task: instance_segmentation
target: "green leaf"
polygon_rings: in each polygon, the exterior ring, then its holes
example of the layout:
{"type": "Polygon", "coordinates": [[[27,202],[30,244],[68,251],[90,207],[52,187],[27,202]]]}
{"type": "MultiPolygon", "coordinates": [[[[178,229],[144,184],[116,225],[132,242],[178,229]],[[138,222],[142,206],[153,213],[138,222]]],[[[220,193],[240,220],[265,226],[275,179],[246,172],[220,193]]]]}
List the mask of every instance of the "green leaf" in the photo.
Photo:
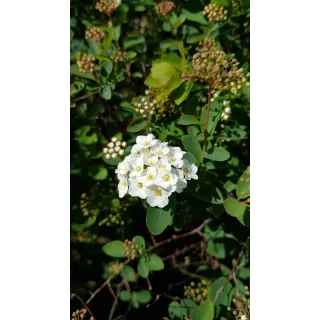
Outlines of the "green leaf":
{"type": "Polygon", "coordinates": [[[137,292],[136,293],[136,299],[139,303],[143,304],[147,304],[152,298],[152,296],[150,292],[151,291],[145,290],[137,292]]]}
{"type": "Polygon", "coordinates": [[[193,153],[187,152],[183,155],[183,159],[184,159],[188,160],[191,164],[195,164],[197,161],[197,160],[194,155],[193,153]]]}
{"type": "Polygon", "coordinates": [[[191,312],[197,307],[197,305],[193,300],[189,299],[185,299],[181,301],[181,307],[183,307],[185,311],[187,316],[190,317],[191,312]]]}
{"type": "Polygon", "coordinates": [[[195,116],[191,115],[182,115],[178,120],[178,124],[182,125],[186,125],[195,124],[199,122],[199,121],[195,116]]]}
{"type": "Polygon", "coordinates": [[[147,77],[144,82],[146,85],[152,88],[160,88],[162,85],[155,79],[151,76],[151,75],[147,77]]]}
{"type": "Polygon", "coordinates": [[[238,269],[237,276],[239,278],[245,280],[249,279],[250,275],[250,271],[249,268],[244,268],[246,267],[242,268],[239,271],[238,269]]]}
{"type": "Polygon", "coordinates": [[[240,202],[236,199],[232,197],[230,197],[224,200],[224,205],[226,212],[230,215],[234,217],[242,216],[246,208],[246,204],[244,204],[240,202]]]}
{"type": "Polygon", "coordinates": [[[242,174],[237,184],[236,189],[236,193],[239,200],[242,199],[248,198],[250,195],[250,167],[248,167],[246,171],[242,174]]]}
{"type": "Polygon", "coordinates": [[[201,160],[201,147],[199,143],[194,137],[190,136],[183,136],[182,138],[182,142],[184,147],[187,151],[192,153],[195,157],[197,160],[199,164],[201,160]]]}
{"type": "Polygon", "coordinates": [[[155,79],[162,85],[166,85],[173,76],[177,73],[173,66],[169,63],[164,61],[157,61],[159,62],[154,62],[151,69],[151,76],[155,79]]]}
{"type": "Polygon", "coordinates": [[[188,186],[185,190],[189,193],[193,195],[195,197],[203,201],[213,204],[222,204],[223,202],[223,197],[219,189],[219,188],[213,186],[206,183],[202,183],[201,185],[199,184],[195,187],[188,186]]]}
{"type": "Polygon", "coordinates": [[[139,307],[139,304],[136,297],[136,292],[133,292],[132,295],[132,300],[131,298],[132,306],[136,309],[140,308],[139,307]]]}
{"type": "Polygon", "coordinates": [[[178,42],[176,40],[172,39],[167,39],[163,41],[162,41],[159,46],[160,46],[160,49],[164,50],[168,49],[173,50],[177,50],[178,48],[178,42]]]}
{"type": "Polygon", "coordinates": [[[213,257],[214,257],[217,259],[225,259],[226,257],[226,252],[224,243],[216,241],[209,240],[208,243],[206,251],[213,257]]]}
{"type": "Polygon", "coordinates": [[[128,132],[132,132],[132,133],[140,131],[144,129],[148,125],[147,121],[140,117],[136,118],[134,118],[129,125],[127,129],[128,132]]]}
{"type": "Polygon", "coordinates": [[[145,38],[142,36],[140,36],[140,37],[128,39],[123,42],[123,46],[126,51],[127,49],[143,43],[145,42],[145,38]]]}
{"type": "Polygon", "coordinates": [[[205,18],[201,11],[200,11],[196,13],[191,12],[183,8],[182,11],[185,15],[187,19],[187,20],[199,23],[204,25],[208,25],[209,24],[208,22],[205,18]]]}
{"type": "Polygon", "coordinates": [[[169,200],[169,204],[165,207],[164,208],[150,207],[149,206],[146,219],[146,223],[149,230],[153,235],[158,235],[162,233],[171,222],[173,216],[175,212],[176,204],[175,198],[175,194],[174,193],[170,196],[169,200]]]}
{"type": "Polygon", "coordinates": [[[72,96],[83,90],[85,86],[82,82],[78,81],[76,81],[72,83],[70,87],[70,95],[72,96]]]}
{"type": "Polygon", "coordinates": [[[70,72],[71,74],[79,77],[88,79],[96,81],[96,79],[94,75],[90,73],[83,73],[79,71],[78,65],[75,64],[70,66],[70,72]]]}
{"type": "Polygon", "coordinates": [[[160,257],[154,254],[150,254],[145,257],[145,263],[147,267],[150,271],[159,271],[164,269],[164,264],[160,257]]]}
{"type": "Polygon", "coordinates": [[[115,40],[118,41],[120,37],[121,33],[121,24],[120,24],[118,25],[117,25],[113,27],[114,37],[115,40]]]}
{"type": "Polygon", "coordinates": [[[126,53],[125,58],[126,60],[130,60],[136,57],[137,55],[138,54],[134,51],[130,51],[126,53]]]}
{"type": "Polygon", "coordinates": [[[104,99],[109,100],[111,99],[112,94],[111,89],[109,85],[102,85],[100,89],[100,94],[104,99]]]}
{"type": "Polygon", "coordinates": [[[147,278],[149,274],[149,270],[146,265],[144,257],[141,257],[141,259],[139,261],[137,269],[140,276],[144,278],[147,278]]]}
{"type": "Polygon", "coordinates": [[[250,226],[250,206],[248,205],[247,204],[245,210],[241,215],[237,216],[238,221],[245,226],[248,227],[250,226]]]}
{"type": "Polygon", "coordinates": [[[191,319],[194,320],[213,320],[214,316],[214,310],[212,301],[209,299],[208,298],[205,302],[196,308],[191,312],[191,319]]]}
{"type": "Polygon", "coordinates": [[[108,174],[108,170],[102,166],[96,165],[91,165],[89,168],[89,176],[90,176],[95,180],[105,180],[107,178],[108,174]]]}
{"type": "Polygon", "coordinates": [[[140,250],[145,250],[145,241],[143,237],[138,235],[136,236],[132,239],[132,244],[135,244],[139,246],[138,249],[138,250],[142,249],[140,250]]]}
{"type": "Polygon", "coordinates": [[[113,64],[111,60],[109,59],[103,63],[102,68],[106,73],[108,75],[112,72],[113,64]]]}
{"type": "Polygon", "coordinates": [[[205,153],[204,157],[207,159],[214,161],[225,161],[230,158],[230,154],[228,151],[221,147],[214,147],[214,148],[205,153]]]}
{"type": "Polygon", "coordinates": [[[103,246],[102,249],[106,254],[112,257],[119,258],[125,257],[129,256],[125,253],[125,247],[123,242],[119,240],[115,240],[108,243],[103,246]]]}
{"type": "Polygon", "coordinates": [[[121,301],[127,302],[131,300],[132,294],[131,296],[131,292],[127,291],[121,291],[119,295],[121,301]]]}
{"type": "Polygon", "coordinates": [[[221,310],[221,306],[225,306],[226,307],[230,305],[232,300],[232,286],[229,281],[226,286],[227,278],[223,276],[217,279],[212,283],[209,295],[211,300],[214,301],[217,294],[218,294],[217,298],[216,299],[215,306],[216,316],[218,316],[221,310]],[[219,290],[224,287],[221,292],[219,290]]]}
{"type": "Polygon", "coordinates": [[[126,265],[121,269],[121,271],[120,273],[123,279],[130,282],[135,282],[136,280],[135,270],[130,266],[126,265]]]}
{"type": "Polygon", "coordinates": [[[125,110],[131,112],[135,112],[135,109],[133,105],[127,101],[124,101],[120,103],[120,107],[125,110]]]}
{"type": "Polygon", "coordinates": [[[190,44],[194,44],[204,40],[205,38],[205,34],[192,34],[194,35],[189,35],[186,40],[187,43],[190,44]]]}
{"type": "Polygon", "coordinates": [[[180,94],[180,96],[175,98],[175,102],[178,106],[179,105],[188,98],[190,92],[193,87],[195,82],[194,80],[191,80],[184,84],[178,89],[174,92],[175,94],[178,90],[180,94]]]}
{"type": "Polygon", "coordinates": [[[170,319],[177,320],[182,320],[184,315],[185,315],[184,310],[177,301],[173,301],[169,304],[168,308],[168,312],[170,317],[170,319]]]}

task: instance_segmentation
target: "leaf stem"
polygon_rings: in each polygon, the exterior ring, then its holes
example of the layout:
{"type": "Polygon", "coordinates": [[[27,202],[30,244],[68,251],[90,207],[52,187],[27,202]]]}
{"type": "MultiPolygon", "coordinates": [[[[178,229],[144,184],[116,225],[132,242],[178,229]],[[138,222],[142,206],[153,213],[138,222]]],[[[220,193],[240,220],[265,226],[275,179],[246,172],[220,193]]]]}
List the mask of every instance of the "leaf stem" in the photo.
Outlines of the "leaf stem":
{"type": "Polygon", "coordinates": [[[209,118],[210,110],[211,95],[212,93],[210,89],[209,87],[208,98],[207,110],[205,123],[204,130],[204,142],[202,150],[201,159],[200,163],[202,164],[204,159],[204,155],[206,151],[208,136],[208,130],[207,132],[209,118]]]}

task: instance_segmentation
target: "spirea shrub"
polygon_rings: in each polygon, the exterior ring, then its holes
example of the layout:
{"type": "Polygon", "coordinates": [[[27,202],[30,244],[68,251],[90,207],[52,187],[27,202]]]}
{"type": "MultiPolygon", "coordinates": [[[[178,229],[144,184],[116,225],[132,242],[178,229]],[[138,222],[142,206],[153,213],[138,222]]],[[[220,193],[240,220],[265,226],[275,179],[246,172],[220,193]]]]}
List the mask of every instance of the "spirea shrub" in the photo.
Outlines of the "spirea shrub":
{"type": "Polygon", "coordinates": [[[169,147],[167,142],[161,142],[153,137],[153,133],[146,136],[137,136],[136,143],[132,147],[130,155],[126,156],[124,160],[120,162],[115,172],[117,173],[119,181],[118,188],[120,198],[124,197],[128,192],[131,197],[138,197],[141,199],[145,199],[150,206],[162,208],[168,205],[171,194],[175,192],[181,193],[187,185],[187,180],[198,179],[197,173],[198,167],[182,157],[186,152],[182,151],[180,147],[169,147]]]}
{"type": "Polygon", "coordinates": [[[248,0],[176,0],[172,1],[148,0],[71,0],[70,46],[71,180],[71,273],[72,311],[70,315],[74,320],[127,319],[210,320],[235,319],[250,320],[249,288],[250,280],[249,230],[250,219],[250,9],[248,0]]]}

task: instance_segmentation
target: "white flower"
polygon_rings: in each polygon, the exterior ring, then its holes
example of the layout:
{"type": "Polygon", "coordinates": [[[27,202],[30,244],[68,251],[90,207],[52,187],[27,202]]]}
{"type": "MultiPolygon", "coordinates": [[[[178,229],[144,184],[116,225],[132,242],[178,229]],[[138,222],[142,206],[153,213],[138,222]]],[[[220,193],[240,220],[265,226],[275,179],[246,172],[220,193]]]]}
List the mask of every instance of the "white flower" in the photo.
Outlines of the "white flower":
{"type": "Polygon", "coordinates": [[[176,169],[172,168],[172,173],[176,175],[178,178],[178,180],[176,186],[177,187],[175,191],[178,193],[182,193],[183,189],[187,186],[187,181],[184,177],[183,171],[180,169],[176,169]]]}
{"type": "Polygon", "coordinates": [[[145,169],[145,172],[144,173],[146,177],[146,183],[145,181],[146,186],[152,185],[153,184],[155,179],[157,175],[157,169],[154,167],[148,167],[149,168],[145,169]]]}
{"type": "Polygon", "coordinates": [[[117,138],[116,137],[112,137],[111,140],[111,142],[116,142],[117,140],[117,138]]]}
{"type": "Polygon", "coordinates": [[[149,205],[153,207],[158,206],[156,207],[162,208],[169,204],[169,199],[168,199],[171,194],[171,193],[160,187],[155,185],[151,185],[146,188],[147,200],[146,200],[149,205]]]}
{"type": "Polygon", "coordinates": [[[156,168],[161,169],[167,169],[165,170],[169,171],[171,170],[171,166],[166,158],[160,158],[156,163],[156,165],[155,163],[156,168]]]}
{"type": "Polygon", "coordinates": [[[171,186],[176,185],[176,184],[178,180],[178,176],[174,174],[171,173],[171,172],[164,169],[159,169],[157,176],[155,180],[155,184],[165,189],[169,188],[171,186]]]}
{"type": "Polygon", "coordinates": [[[138,136],[136,139],[136,144],[143,148],[149,147],[156,143],[159,140],[155,140],[153,134],[149,134],[146,136],[138,136]]]}
{"type": "Polygon", "coordinates": [[[144,167],[143,157],[141,156],[133,160],[131,164],[132,168],[132,171],[130,173],[130,177],[133,177],[142,175],[144,167]]]}
{"type": "Polygon", "coordinates": [[[145,157],[144,155],[144,163],[149,166],[154,166],[158,160],[158,157],[153,155],[149,153],[149,155],[148,153],[145,157]]]}
{"type": "Polygon", "coordinates": [[[229,106],[225,108],[224,111],[226,113],[230,113],[231,112],[231,108],[229,106]]]}
{"type": "Polygon", "coordinates": [[[165,154],[167,154],[170,150],[166,143],[162,143],[159,141],[157,141],[152,147],[150,151],[150,153],[160,158],[161,157],[165,154]]]}
{"type": "Polygon", "coordinates": [[[125,161],[120,162],[118,165],[116,171],[115,169],[115,173],[117,173],[119,175],[125,176],[129,174],[130,168],[129,164],[128,162],[124,160],[125,161]]]}
{"type": "Polygon", "coordinates": [[[190,164],[188,160],[184,159],[183,160],[183,164],[182,169],[184,176],[187,180],[195,179],[196,181],[198,178],[198,176],[196,175],[198,168],[194,164],[190,164]]]}
{"type": "Polygon", "coordinates": [[[184,151],[183,153],[179,147],[172,147],[170,151],[166,154],[166,158],[167,158],[169,163],[173,166],[178,167],[176,168],[181,168],[183,164],[182,158],[184,153],[184,151]]]}
{"type": "Polygon", "coordinates": [[[122,198],[123,198],[126,193],[127,193],[128,189],[128,182],[127,178],[123,176],[119,176],[119,180],[120,180],[118,185],[119,197],[122,198]]]}
{"type": "Polygon", "coordinates": [[[138,176],[140,177],[130,178],[129,179],[129,192],[128,190],[129,195],[138,197],[142,199],[144,199],[147,197],[146,190],[146,176],[138,176]]]}

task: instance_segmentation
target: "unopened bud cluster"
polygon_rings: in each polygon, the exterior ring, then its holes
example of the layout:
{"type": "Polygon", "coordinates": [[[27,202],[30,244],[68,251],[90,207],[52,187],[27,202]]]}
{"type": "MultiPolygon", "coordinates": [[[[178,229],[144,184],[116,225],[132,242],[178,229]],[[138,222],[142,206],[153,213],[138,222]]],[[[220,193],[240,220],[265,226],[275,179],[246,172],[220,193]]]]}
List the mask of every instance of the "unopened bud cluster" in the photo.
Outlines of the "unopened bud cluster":
{"type": "Polygon", "coordinates": [[[143,250],[141,249],[139,249],[139,245],[135,243],[135,239],[134,239],[131,241],[127,239],[124,242],[124,246],[125,248],[123,252],[122,253],[127,255],[130,258],[128,259],[134,260],[138,255],[143,253],[143,250]]]}
{"type": "Polygon", "coordinates": [[[96,240],[96,236],[91,234],[89,231],[78,231],[80,232],[73,233],[71,236],[71,238],[72,242],[77,243],[75,242],[84,243],[91,243],[95,238],[96,240]]]}
{"type": "MultiPolygon", "coordinates": [[[[76,311],[72,313],[72,320],[81,320],[85,319],[85,315],[88,314],[86,308],[82,308],[81,310],[76,310],[76,311]]],[[[88,316],[87,318],[91,320],[95,320],[93,316],[90,316],[90,319],[88,316]]]]}
{"type": "Polygon", "coordinates": [[[231,113],[231,109],[229,105],[230,105],[230,101],[224,101],[224,107],[225,105],[224,111],[223,111],[221,116],[221,120],[225,121],[228,120],[231,113]]]}
{"type": "Polygon", "coordinates": [[[96,27],[92,27],[91,29],[87,30],[86,30],[85,34],[85,38],[87,39],[91,39],[96,42],[100,42],[104,36],[106,34],[103,31],[96,27]]]}
{"type": "Polygon", "coordinates": [[[108,142],[106,146],[103,150],[103,153],[106,159],[108,159],[113,158],[113,159],[121,157],[124,153],[124,149],[126,145],[126,142],[124,141],[119,141],[116,137],[112,137],[110,142],[108,142]]]}
{"type": "Polygon", "coordinates": [[[110,263],[109,263],[107,268],[109,272],[113,275],[116,275],[120,273],[124,265],[121,261],[121,263],[117,261],[115,261],[110,263]]]}
{"type": "Polygon", "coordinates": [[[234,317],[235,315],[235,319],[242,320],[249,320],[250,318],[250,294],[249,289],[246,285],[245,288],[245,297],[240,297],[240,295],[238,292],[235,298],[234,297],[232,301],[234,305],[234,308],[229,307],[226,309],[232,313],[234,317]]]}
{"type": "Polygon", "coordinates": [[[159,4],[155,6],[156,13],[159,15],[165,15],[169,14],[174,7],[175,5],[173,1],[163,1],[165,2],[160,2],[159,4]]]}
{"type": "Polygon", "coordinates": [[[83,73],[90,73],[94,71],[94,63],[95,57],[91,55],[87,55],[86,53],[83,53],[81,57],[77,60],[77,64],[79,68],[79,71],[83,73]]]}
{"type": "Polygon", "coordinates": [[[197,303],[202,303],[207,298],[209,293],[208,288],[208,283],[205,279],[202,280],[196,284],[192,281],[189,286],[184,286],[184,296],[185,296],[191,299],[197,303]]]}
{"type": "Polygon", "coordinates": [[[215,21],[214,22],[224,21],[227,20],[227,15],[228,11],[223,7],[219,7],[215,4],[213,3],[210,4],[204,7],[203,14],[204,15],[206,15],[209,21],[211,22],[215,21]]]}
{"type": "Polygon", "coordinates": [[[126,52],[116,49],[109,49],[108,52],[108,56],[112,61],[116,62],[121,61],[121,62],[125,59],[126,53],[126,52]]]}
{"type": "Polygon", "coordinates": [[[97,213],[98,209],[92,208],[92,206],[90,205],[92,201],[91,200],[87,194],[88,193],[82,193],[80,199],[80,208],[84,216],[95,216],[97,213]]]}
{"type": "Polygon", "coordinates": [[[104,13],[109,15],[116,10],[117,7],[121,4],[121,0],[100,0],[100,1],[96,3],[95,7],[99,12],[104,13]]]}
{"type": "Polygon", "coordinates": [[[244,76],[242,68],[239,68],[239,62],[235,59],[233,54],[229,59],[225,52],[218,49],[214,40],[210,39],[204,39],[197,48],[197,52],[192,59],[193,74],[182,74],[182,76],[185,80],[189,80],[195,78],[203,82],[207,82],[213,90],[213,92],[230,92],[234,94],[238,93],[243,84],[249,85],[248,79],[249,75],[244,76]]]}
{"type": "Polygon", "coordinates": [[[147,116],[155,114],[156,109],[155,107],[156,101],[154,100],[150,101],[150,98],[147,96],[140,96],[133,101],[133,105],[135,106],[135,111],[139,113],[144,117],[142,118],[146,118],[147,116]]]}
{"type": "Polygon", "coordinates": [[[141,96],[137,98],[133,101],[133,103],[135,107],[135,111],[139,113],[145,118],[150,115],[158,115],[162,117],[165,117],[176,112],[177,112],[178,108],[170,99],[169,97],[164,97],[160,100],[156,100],[155,95],[157,94],[152,90],[146,90],[146,96],[141,96]]]}
{"type": "Polygon", "coordinates": [[[107,217],[103,219],[99,222],[99,226],[104,225],[106,225],[108,227],[117,226],[121,225],[122,227],[124,224],[124,222],[120,213],[115,214],[111,214],[111,212],[107,217]]]}

